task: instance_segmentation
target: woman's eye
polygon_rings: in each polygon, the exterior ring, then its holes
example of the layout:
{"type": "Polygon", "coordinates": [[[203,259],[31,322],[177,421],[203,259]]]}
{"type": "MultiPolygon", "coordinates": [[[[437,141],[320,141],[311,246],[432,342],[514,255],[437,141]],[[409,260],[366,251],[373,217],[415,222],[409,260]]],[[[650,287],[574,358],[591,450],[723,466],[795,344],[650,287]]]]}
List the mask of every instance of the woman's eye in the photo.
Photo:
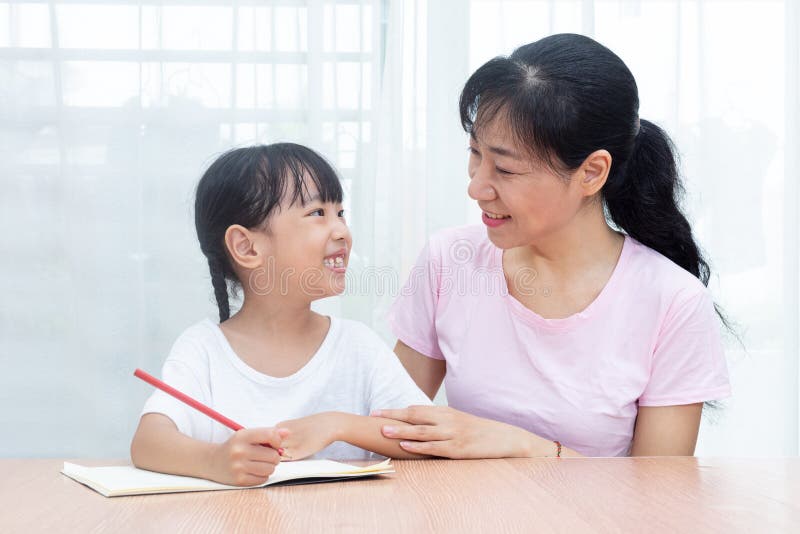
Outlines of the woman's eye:
{"type": "Polygon", "coordinates": [[[500,174],[508,175],[515,174],[511,172],[500,168],[496,167],[496,171],[500,174]]]}
{"type": "Polygon", "coordinates": [[[471,146],[468,146],[467,149],[470,154],[477,156],[481,155],[480,154],[478,150],[471,146]]]}

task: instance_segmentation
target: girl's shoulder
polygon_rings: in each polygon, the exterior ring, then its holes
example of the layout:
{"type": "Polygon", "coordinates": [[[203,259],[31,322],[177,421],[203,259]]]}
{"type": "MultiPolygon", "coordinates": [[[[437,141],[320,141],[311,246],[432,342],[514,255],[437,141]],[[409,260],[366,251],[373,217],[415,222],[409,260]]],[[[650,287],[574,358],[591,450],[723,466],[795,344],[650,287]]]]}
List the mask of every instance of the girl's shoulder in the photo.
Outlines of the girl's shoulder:
{"type": "Polygon", "coordinates": [[[331,320],[336,322],[341,342],[346,345],[373,348],[379,347],[386,348],[386,345],[377,333],[361,321],[351,319],[331,317],[331,320]]]}
{"type": "Polygon", "coordinates": [[[336,350],[345,355],[351,364],[356,362],[372,364],[384,357],[393,353],[387,344],[377,333],[364,323],[356,320],[332,317],[331,320],[336,322],[338,333],[337,337],[336,350]]]}
{"type": "Polygon", "coordinates": [[[210,355],[222,350],[220,341],[221,331],[218,324],[207,318],[193,324],[184,330],[177,338],[173,344],[169,354],[168,359],[185,363],[193,366],[208,361],[210,355]]]}

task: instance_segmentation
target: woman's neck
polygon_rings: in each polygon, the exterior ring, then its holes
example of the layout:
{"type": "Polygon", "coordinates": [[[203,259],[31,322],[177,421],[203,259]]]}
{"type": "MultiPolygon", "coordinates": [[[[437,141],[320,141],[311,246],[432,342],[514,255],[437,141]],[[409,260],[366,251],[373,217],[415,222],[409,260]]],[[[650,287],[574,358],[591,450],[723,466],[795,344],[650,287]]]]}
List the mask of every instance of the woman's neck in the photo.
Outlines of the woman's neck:
{"type": "Polygon", "coordinates": [[[578,215],[571,223],[552,235],[535,243],[518,248],[515,253],[518,262],[540,271],[547,272],[559,278],[568,279],[594,269],[605,264],[615,266],[622,248],[624,236],[610,228],[607,223],[601,206],[593,205],[578,215]]]}

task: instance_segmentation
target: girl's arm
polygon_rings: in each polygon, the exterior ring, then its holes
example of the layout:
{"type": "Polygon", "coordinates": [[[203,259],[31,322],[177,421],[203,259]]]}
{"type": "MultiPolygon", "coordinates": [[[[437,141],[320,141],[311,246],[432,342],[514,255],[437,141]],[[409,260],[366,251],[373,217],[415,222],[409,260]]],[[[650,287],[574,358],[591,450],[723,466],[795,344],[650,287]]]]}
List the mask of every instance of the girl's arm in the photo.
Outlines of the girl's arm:
{"type": "Polygon", "coordinates": [[[343,441],[360,448],[393,458],[404,459],[424,458],[426,455],[410,453],[399,446],[400,440],[384,437],[381,432],[381,426],[388,424],[404,424],[382,418],[363,416],[340,412],[325,412],[283,422],[277,426],[289,430],[289,436],[282,442],[286,455],[295,461],[314,454],[336,441],[343,441]]]}
{"type": "Polygon", "coordinates": [[[225,443],[215,444],[197,440],[180,433],[173,421],[164,415],[155,412],[143,415],[131,444],[131,459],[136,467],[153,471],[203,478],[231,485],[249,486],[264,483],[281,459],[275,449],[281,446],[281,439],[288,433],[271,428],[243,429],[233,434],[225,443]],[[262,443],[269,444],[274,448],[265,447],[262,443]]]}

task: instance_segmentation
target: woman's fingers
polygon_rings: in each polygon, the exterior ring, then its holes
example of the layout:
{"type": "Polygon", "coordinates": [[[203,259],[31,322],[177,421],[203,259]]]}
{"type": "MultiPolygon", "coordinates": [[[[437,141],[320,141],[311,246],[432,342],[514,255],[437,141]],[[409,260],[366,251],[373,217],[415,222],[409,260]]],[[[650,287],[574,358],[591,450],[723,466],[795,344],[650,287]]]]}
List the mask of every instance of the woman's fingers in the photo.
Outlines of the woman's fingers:
{"type": "Polygon", "coordinates": [[[428,441],[424,442],[406,441],[401,441],[399,444],[401,448],[408,452],[425,455],[444,457],[452,457],[453,452],[452,441],[445,440],[443,441],[428,441]]]}
{"type": "Polygon", "coordinates": [[[434,441],[451,439],[451,433],[446,429],[439,426],[423,425],[383,425],[382,432],[385,437],[395,439],[421,441],[434,441]]]}
{"type": "Polygon", "coordinates": [[[431,406],[410,406],[402,409],[385,409],[372,411],[370,415],[380,417],[402,421],[417,425],[426,424],[437,424],[439,417],[439,413],[443,407],[431,406]]]}

